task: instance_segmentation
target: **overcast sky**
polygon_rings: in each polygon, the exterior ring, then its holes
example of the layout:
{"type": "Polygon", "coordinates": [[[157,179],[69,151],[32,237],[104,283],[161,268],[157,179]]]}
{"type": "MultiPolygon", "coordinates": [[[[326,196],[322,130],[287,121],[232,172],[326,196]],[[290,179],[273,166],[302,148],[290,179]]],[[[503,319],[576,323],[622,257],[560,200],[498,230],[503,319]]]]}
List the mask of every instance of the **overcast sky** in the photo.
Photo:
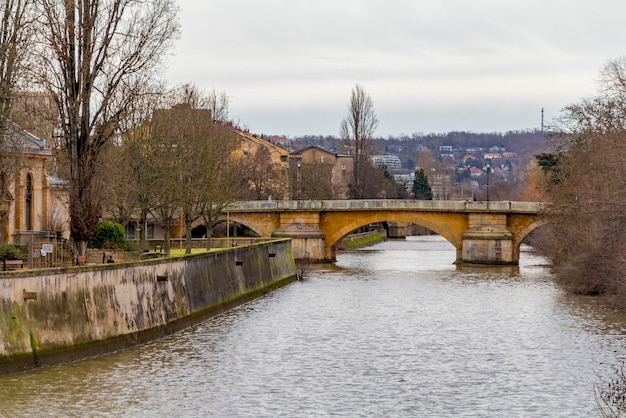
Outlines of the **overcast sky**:
{"type": "Polygon", "coordinates": [[[359,82],[373,99],[379,122],[377,134],[385,137],[406,134],[456,131],[495,132],[540,128],[541,108],[545,109],[546,125],[565,106],[596,92],[599,69],[609,60],[626,54],[626,1],[618,0],[185,0],[179,0],[182,33],[170,58],[166,78],[171,85],[191,82],[204,89],[225,92],[230,98],[230,116],[242,126],[257,134],[276,134],[291,137],[305,135],[338,135],[341,120],[346,117],[351,89],[359,82]]]}

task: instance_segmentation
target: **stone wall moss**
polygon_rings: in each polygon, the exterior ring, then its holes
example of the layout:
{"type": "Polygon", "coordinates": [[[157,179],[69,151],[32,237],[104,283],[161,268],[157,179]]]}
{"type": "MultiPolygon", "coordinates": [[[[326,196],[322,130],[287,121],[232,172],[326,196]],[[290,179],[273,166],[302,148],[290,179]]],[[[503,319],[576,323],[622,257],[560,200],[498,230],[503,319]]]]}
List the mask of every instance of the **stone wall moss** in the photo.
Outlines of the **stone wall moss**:
{"type": "Polygon", "coordinates": [[[30,339],[30,342],[31,350],[33,357],[33,363],[35,367],[39,367],[40,366],[39,355],[39,351],[37,346],[37,342],[34,334],[31,330],[29,335],[30,339]]]}
{"type": "Polygon", "coordinates": [[[59,269],[35,273],[25,271],[0,277],[0,373],[47,365],[115,350],[163,336],[283,285],[296,279],[296,270],[289,240],[276,240],[219,252],[199,254],[173,259],[160,259],[121,264],[59,269]],[[38,294],[36,300],[22,300],[22,289],[38,294]]]}
{"type": "Polygon", "coordinates": [[[26,319],[26,306],[18,304],[16,301],[9,304],[4,303],[0,312],[0,335],[2,335],[2,339],[1,343],[4,347],[5,355],[12,353],[24,351],[28,349],[29,335],[29,330],[28,323],[26,319]]]}

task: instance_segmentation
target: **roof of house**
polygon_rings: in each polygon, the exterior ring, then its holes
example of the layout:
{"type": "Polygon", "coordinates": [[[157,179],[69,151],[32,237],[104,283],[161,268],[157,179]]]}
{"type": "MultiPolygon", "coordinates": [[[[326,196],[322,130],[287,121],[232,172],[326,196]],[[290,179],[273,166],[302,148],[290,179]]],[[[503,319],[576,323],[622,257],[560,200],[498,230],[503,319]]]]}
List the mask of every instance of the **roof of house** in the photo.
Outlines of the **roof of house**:
{"type": "Polygon", "coordinates": [[[248,140],[257,144],[262,145],[268,147],[274,151],[276,151],[281,154],[287,155],[288,151],[283,148],[279,146],[274,144],[268,140],[259,137],[255,134],[251,133],[247,130],[242,130],[230,124],[228,125],[233,129],[244,139],[248,140]]]}
{"type": "Polygon", "coordinates": [[[322,147],[318,145],[310,145],[308,146],[307,146],[298,150],[292,151],[291,154],[299,154],[303,152],[304,151],[311,149],[315,149],[326,153],[332,155],[337,155],[334,153],[329,151],[322,147]]]}
{"type": "Polygon", "coordinates": [[[328,154],[333,155],[340,158],[343,157],[352,157],[351,155],[341,154],[334,153],[318,145],[310,145],[303,148],[291,152],[292,155],[300,154],[304,151],[308,150],[309,149],[316,149],[324,152],[328,154]]]}
{"type": "Polygon", "coordinates": [[[51,155],[51,150],[46,146],[46,141],[23,129],[16,124],[10,121],[7,121],[7,134],[9,141],[6,145],[11,149],[18,149],[26,153],[44,155],[51,155]]]}

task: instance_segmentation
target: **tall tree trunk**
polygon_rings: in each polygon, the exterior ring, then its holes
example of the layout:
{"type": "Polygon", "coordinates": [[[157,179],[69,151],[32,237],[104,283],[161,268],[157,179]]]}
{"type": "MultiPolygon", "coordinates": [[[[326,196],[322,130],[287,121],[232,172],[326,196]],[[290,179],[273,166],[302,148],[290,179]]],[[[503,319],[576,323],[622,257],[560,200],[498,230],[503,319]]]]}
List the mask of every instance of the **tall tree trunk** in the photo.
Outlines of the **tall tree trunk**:
{"type": "Polygon", "coordinates": [[[72,164],[71,170],[72,170],[70,181],[70,213],[71,217],[70,234],[76,255],[86,255],[87,243],[93,234],[100,216],[100,209],[97,200],[93,195],[91,168],[81,167],[81,164],[72,164]]]}
{"type": "Polygon", "coordinates": [[[147,251],[148,249],[149,251],[147,235],[148,237],[147,224],[147,218],[148,212],[145,208],[141,210],[140,221],[140,242],[142,250],[147,251]]]}
{"type": "Polygon", "coordinates": [[[165,253],[166,257],[169,257],[171,253],[171,244],[170,240],[171,236],[170,229],[171,231],[171,220],[168,220],[164,225],[164,231],[165,243],[164,241],[165,249],[165,253]]]}
{"type": "Polygon", "coordinates": [[[207,231],[206,234],[206,250],[209,251],[210,251],[212,247],[211,243],[212,237],[212,229],[210,225],[210,223],[206,222],[205,225],[207,231]]]}
{"type": "Polygon", "coordinates": [[[192,239],[191,235],[192,223],[191,215],[189,211],[185,211],[185,231],[186,235],[185,240],[185,253],[187,254],[191,254],[192,250],[192,239]]]}

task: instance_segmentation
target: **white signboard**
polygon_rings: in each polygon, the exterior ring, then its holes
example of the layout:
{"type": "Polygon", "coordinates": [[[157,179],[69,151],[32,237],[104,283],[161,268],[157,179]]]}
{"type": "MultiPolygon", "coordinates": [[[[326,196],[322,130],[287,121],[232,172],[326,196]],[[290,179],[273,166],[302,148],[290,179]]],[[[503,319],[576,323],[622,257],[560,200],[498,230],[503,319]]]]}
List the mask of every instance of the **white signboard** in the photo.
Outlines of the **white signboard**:
{"type": "Polygon", "coordinates": [[[41,252],[42,256],[44,256],[49,253],[52,253],[53,251],[53,245],[51,244],[43,244],[42,247],[41,252]]]}

